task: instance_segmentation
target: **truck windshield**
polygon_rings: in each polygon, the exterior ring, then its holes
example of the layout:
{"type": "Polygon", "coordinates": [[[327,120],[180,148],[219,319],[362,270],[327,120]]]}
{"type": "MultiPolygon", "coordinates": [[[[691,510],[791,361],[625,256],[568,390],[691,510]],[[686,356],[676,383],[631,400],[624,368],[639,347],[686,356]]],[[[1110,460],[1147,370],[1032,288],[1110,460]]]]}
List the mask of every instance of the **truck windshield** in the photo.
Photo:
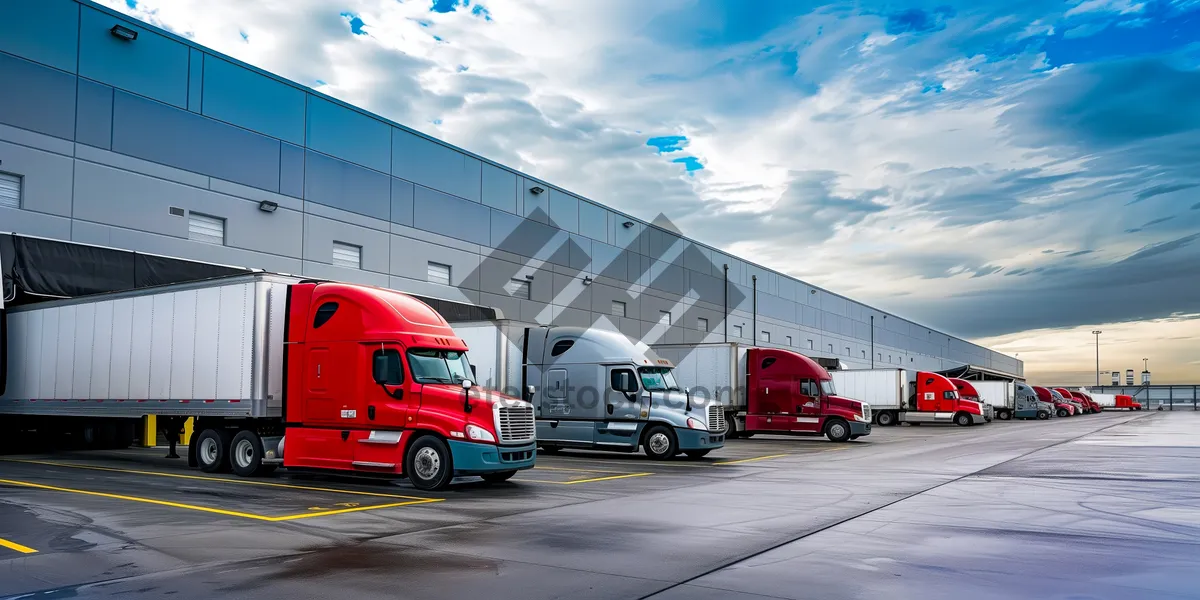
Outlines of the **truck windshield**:
{"type": "Polygon", "coordinates": [[[420,383],[438,383],[457,384],[470,377],[470,366],[467,360],[465,352],[427,349],[414,349],[408,351],[409,364],[414,380],[420,383]]]}
{"type": "Polygon", "coordinates": [[[836,392],[833,380],[823,380],[819,382],[823,394],[827,396],[832,396],[836,395],[836,392]]]}
{"type": "Polygon", "coordinates": [[[673,375],[671,367],[643,367],[638,369],[644,389],[652,391],[681,390],[673,375]]]}

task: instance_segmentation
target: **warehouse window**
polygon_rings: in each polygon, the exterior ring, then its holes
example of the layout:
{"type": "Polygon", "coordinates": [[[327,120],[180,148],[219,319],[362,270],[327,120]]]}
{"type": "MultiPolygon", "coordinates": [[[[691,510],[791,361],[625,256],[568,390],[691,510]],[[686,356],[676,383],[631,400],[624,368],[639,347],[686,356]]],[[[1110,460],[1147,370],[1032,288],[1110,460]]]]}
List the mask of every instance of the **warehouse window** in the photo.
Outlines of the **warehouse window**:
{"type": "Polygon", "coordinates": [[[505,285],[505,290],[511,297],[528,300],[531,298],[530,291],[530,281],[523,279],[510,279],[509,283],[505,285]]]}
{"type": "Polygon", "coordinates": [[[626,317],[626,303],[619,301],[612,301],[611,310],[611,315],[619,317],[626,317]]]}
{"type": "Polygon", "coordinates": [[[735,325],[734,328],[734,333],[735,337],[741,338],[743,334],[742,326],[740,325],[735,325]]]}
{"type": "Polygon", "coordinates": [[[433,262],[427,262],[427,280],[430,282],[443,285],[450,285],[451,279],[451,266],[433,262]]]}
{"type": "Polygon", "coordinates": [[[851,349],[850,347],[846,347],[845,350],[846,350],[846,354],[847,356],[851,356],[851,349]]]}
{"type": "Polygon", "coordinates": [[[659,324],[664,325],[671,326],[671,313],[668,311],[660,311],[659,324]]]}
{"type": "Polygon", "coordinates": [[[828,344],[828,350],[830,354],[833,354],[834,353],[834,349],[832,344],[828,344]]]}
{"type": "Polygon", "coordinates": [[[760,341],[766,343],[770,343],[771,339],[769,331],[760,331],[760,341]]]}
{"type": "Polygon", "coordinates": [[[13,208],[20,208],[21,204],[22,178],[18,176],[0,173],[0,207],[13,208]]]}
{"type": "Polygon", "coordinates": [[[814,344],[813,340],[809,339],[810,340],[807,340],[809,349],[812,350],[814,349],[814,344]]]}
{"type": "Polygon", "coordinates": [[[362,269],[361,256],[361,247],[359,246],[333,241],[332,262],[333,265],[357,269],[362,269]]]}
{"type": "Polygon", "coordinates": [[[192,212],[189,216],[188,240],[220,245],[225,245],[225,219],[192,212]]]}
{"type": "Polygon", "coordinates": [[[792,336],[786,336],[786,340],[787,346],[791,347],[793,344],[793,340],[792,336]]]}
{"type": "Polygon", "coordinates": [[[707,318],[697,318],[697,327],[699,331],[704,332],[709,332],[709,324],[707,318]]]}
{"type": "Polygon", "coordinates": [[[867,358],[865,349],[864,351],[863,349],[862,354],[862,358],[867,358]]]}

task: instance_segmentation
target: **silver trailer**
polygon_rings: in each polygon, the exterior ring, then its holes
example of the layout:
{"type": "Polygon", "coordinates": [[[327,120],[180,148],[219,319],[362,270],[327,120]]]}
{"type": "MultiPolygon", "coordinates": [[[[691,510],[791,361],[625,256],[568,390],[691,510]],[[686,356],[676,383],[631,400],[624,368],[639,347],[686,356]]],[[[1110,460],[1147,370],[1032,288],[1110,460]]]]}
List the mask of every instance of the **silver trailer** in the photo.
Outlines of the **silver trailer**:
{"type": "Polygon", "coordinates": [[[745,430],[747,375],[746,362],[747,348],[732,342],[691,345],[663,344],[653,346],[654,352],[675,364],[675,378],[688,386],[694,402],[698,400],[707,404],[720,406],[727,433],[745,430]]]}
{"type": "Polygon", "coordinates": [[[478,384],[507,394],[522,393],[535,405],[538,445],[549,453],[566,448],[635,452],[641,447],[651,458],[666,459],[681,453],[696,459],[723,445],[725,425],[721,408],[716,402],[691,397],[689,391],[679,387],[673,373],[674,365],[640,342],[632,341],[618,332],[595,328],[536,325],[507,320],[454,323],[456,331],[470,348],[469,356],[478,384]]]}
{"type": "Polygon", "coordinates": [[[968,382],[975,388],[983,402],[991,406],[996,418],[1003,420],[1011,419],[1016,408],[1016,396],[1015,381],[972,381],[968,382]]]}

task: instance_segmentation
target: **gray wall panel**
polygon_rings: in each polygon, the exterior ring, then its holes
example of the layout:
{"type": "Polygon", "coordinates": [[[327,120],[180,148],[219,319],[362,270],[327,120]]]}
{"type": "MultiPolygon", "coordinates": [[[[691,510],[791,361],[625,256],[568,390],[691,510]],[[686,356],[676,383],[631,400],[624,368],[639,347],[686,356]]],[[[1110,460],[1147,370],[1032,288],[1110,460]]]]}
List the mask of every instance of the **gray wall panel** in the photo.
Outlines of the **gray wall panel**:
{"type": "Polygon", "coordinates": [[[14,54],[47,65],[73,73],[77,68],[79,7],[73,0],[38,0],[25,2],[9,1],[0,3],[0,51],[14,54]]]}
{"type": "Polygon", "coordinates": [[[79,44],[79,74],[98,81],[185,109],[188,103],[189,48],[184,45],[141,25],[135,20],[118,18],[85,6],[81,12],[79,44]],[[119,39],[109,32],[117,23],[138,32],[138,38],[132,42],[119,39]]]}
{"type": "Polygon", "coordinates": [[[203,71],[203,101],[202,114],[299,145],[304,144],[306,94],[298,89],[213,56],[205,56],[203,71]]]}
{"type": "Polygon", "coordinates": [[[505,212],[517,214],[517,182],[519,178],[511,172],[489,164],[482,164],[482,203],[505,212]]]}
{"type": "Polygon", "coordinates": [[[391,208],[390,213],[392,222],[412,227],[414,220],[414,199],[415,187],[412,183],[396,178],[391,178],[391,208]]]}
{"type": "Polygon", "coordinates": [[[108,86],[95,83],[85,79],[78,80],[77,127],[75,138],[78,142],[105,149],[111,149],[113,89],[108,86]]]}
{"type": "Polygon", "coordinates": [[[113,151],[272,191],[279,191],[280,141],[159,103],[118,91],[114,95],[113,151]]]}
{"type": "MultiPolygon", "coordinates": [[[[427,280],[429,261],[451,266],[451,282],[453,286],[473,290],[479,290],[479,266],[480,258],[478,254],[432,244],[401,236],[391,235],[391,252],[390,271],[393,275],[423,282],[427,280]]],[[[429,285],[444,290],[444,286],[429,285]]]]}
{"type": "Polygon", "coordinates": [[[333,243],[335,241],[362,247],[361,253],[362,269],[387,274],[390,260],[390,233],[324,218],[309,214],[304,216],[304,253],[303,257],[306,262],[314,262],[328,264],[332,263],[333,243]]]}
{"type": "Polygon", "coordinates": [[[41,65],[0,53],[0,81],[4,82],[0,87],[0,122],[10,125],[65,139],[72,139],[74,134],[76,87],[76,77],[41,65]]]}
{"type": "Polygon", "coordinates": [[[492,210],[486,206],[441,193],[422,186],[416,186],[414,198],[414,223],[417,228],[478,244],[488,244],[490,237],[490,214],[492,210]]]}
{"type": "Polygon", "coordinates": [[[384,220],[389,220],[391,208],[391,181],[387,176],[351,163],[310,151],[306,153],[305,180],[305,199],[311,201],[384,220]]]}
{"type": "Polygon", "coordinates": [[[608,243],[608,219],[609,211],[592,203],[582,200],[579,204],[579,233],[598,241],[608,243]]]}
{"type": "MultiPolygon", "coordinates": [[[[21,209],[67,217],[71,216],[71,196],[73,172],[71,159],[60,155],[6,143],[0,141],[0,171],[22,176],[22,188],[21,209]]],[[[7,226],[0,223],[0,230],[10,230],[7,226]]]]}
{"type": "Polygon", "coordinates": [[[76,144],[74,148],[76,158],[85,161],[94,162],[146,175],[207,189],[210,184],[210,177],[118,153],[80,144],[76,144]]]}
{"type": "Polygon", "coordinates": [[[308,98],[306,128],[306,143],[309,148],[359,164],[384,173],[388,173],[391,165],[391,153],[390,126],[381,121],[310,94],[308,98]]]}
{"type": "Polygon", "coordinates": [[[550,220],[552,224],[566,231],[573,233],[579,233],[579,200],[574,196],[559,190],[549,190],[550,220]]]}
{"type": "Polygon", "coordinates": [[[302,275],[310,277],[370,285],[381,287],[388,287],[390,282],[388,275],[371,271],[353,269],[315,262],[304,261],[302,275]]]}
{"type": "Polygon", "coordinates": [[[3,223],[3,230],[12,231],[35,236],[47,237],[55,239],[70,239],[72,222],[69,218],[55,216],[24,210],[4,208],[0,208],[0,223],[3,223]]]}
{"type": "Polygon", "coordinates": [[[304,197],[304,182],[305,172],[304,168],[305,152],[302,148],[282,142],[280,152],[279,193],[298,198],[304,197]]]}
{"type": "Polygon", "coordinates": [[[479,160],[455,150],[399,129],[392,128],[392,155],[391,170],[392,174],[421,185],[476,202],[481,200],[482,165],[479,160]]]}
{"type": "Polygon", "coordinates": [[[529,189],[535,186],[545,188],[536,183],[527,179],[521,178],[518,183],[521,187],[520,194],[523,199],[522,201],[523,211],[520,213],[526,217],[542,223],[549,223],[549,200],[550,192],[547,190],[539,194],[534,193],[529,189]]]}
{"type": "Polygon", "coordinates": [[[205,64],[205,53],[197,49],[191,48],[189,56],[188,99],[187,109],[192,112],[202,113],[203,105],[204,74],[205,64]]]}

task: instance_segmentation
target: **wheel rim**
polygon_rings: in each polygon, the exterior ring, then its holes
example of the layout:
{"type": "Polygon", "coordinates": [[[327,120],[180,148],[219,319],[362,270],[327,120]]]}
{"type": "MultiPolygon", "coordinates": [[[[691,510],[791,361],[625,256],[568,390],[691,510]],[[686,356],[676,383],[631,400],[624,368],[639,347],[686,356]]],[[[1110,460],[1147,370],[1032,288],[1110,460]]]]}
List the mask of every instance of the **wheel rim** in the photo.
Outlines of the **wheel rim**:
{"type": "Polygon", "coordinates": [[[216,440],[211,437],[207,437],[201,441],[199,451],[201,463],[210,464],[216,464],[219,451],[216,440]]]}
{"type": "Polygon", "coordinates": [[[414,470],[418,477],[425,480],[434,479],[440,471],[441,467],[441,458],[438,452],[432,448],[425,447],[418,450],[414,459],[414,470]]]}
{"type": "Polygon", "coordinates": [[[246,439],[239,441],[234,450],[234,454],[233,458],[239,467],[248,468],[252,465],[256,452],[251,441],[246,439]]]}
{"type": "Polygon", "coordinates": [[[665,433],[657,432],[650,436],[648,444],[652,452],[656,454],[664,454],[669,450],[670,444],[670,439],[665,433]]]}
{"type": "Polygon", "coordinates": [[[882,413],[878,419],[881,425],[889,425],[891,422],[891,416],[887,413],[882,413]]]}
{"type": "Polygon", "coordinates": [[[840,438],[846,435],[846,431],[845,426],[839,423],[835,423],[837,424],[832,425],[830,431],[834,437],[840,438]]]}

